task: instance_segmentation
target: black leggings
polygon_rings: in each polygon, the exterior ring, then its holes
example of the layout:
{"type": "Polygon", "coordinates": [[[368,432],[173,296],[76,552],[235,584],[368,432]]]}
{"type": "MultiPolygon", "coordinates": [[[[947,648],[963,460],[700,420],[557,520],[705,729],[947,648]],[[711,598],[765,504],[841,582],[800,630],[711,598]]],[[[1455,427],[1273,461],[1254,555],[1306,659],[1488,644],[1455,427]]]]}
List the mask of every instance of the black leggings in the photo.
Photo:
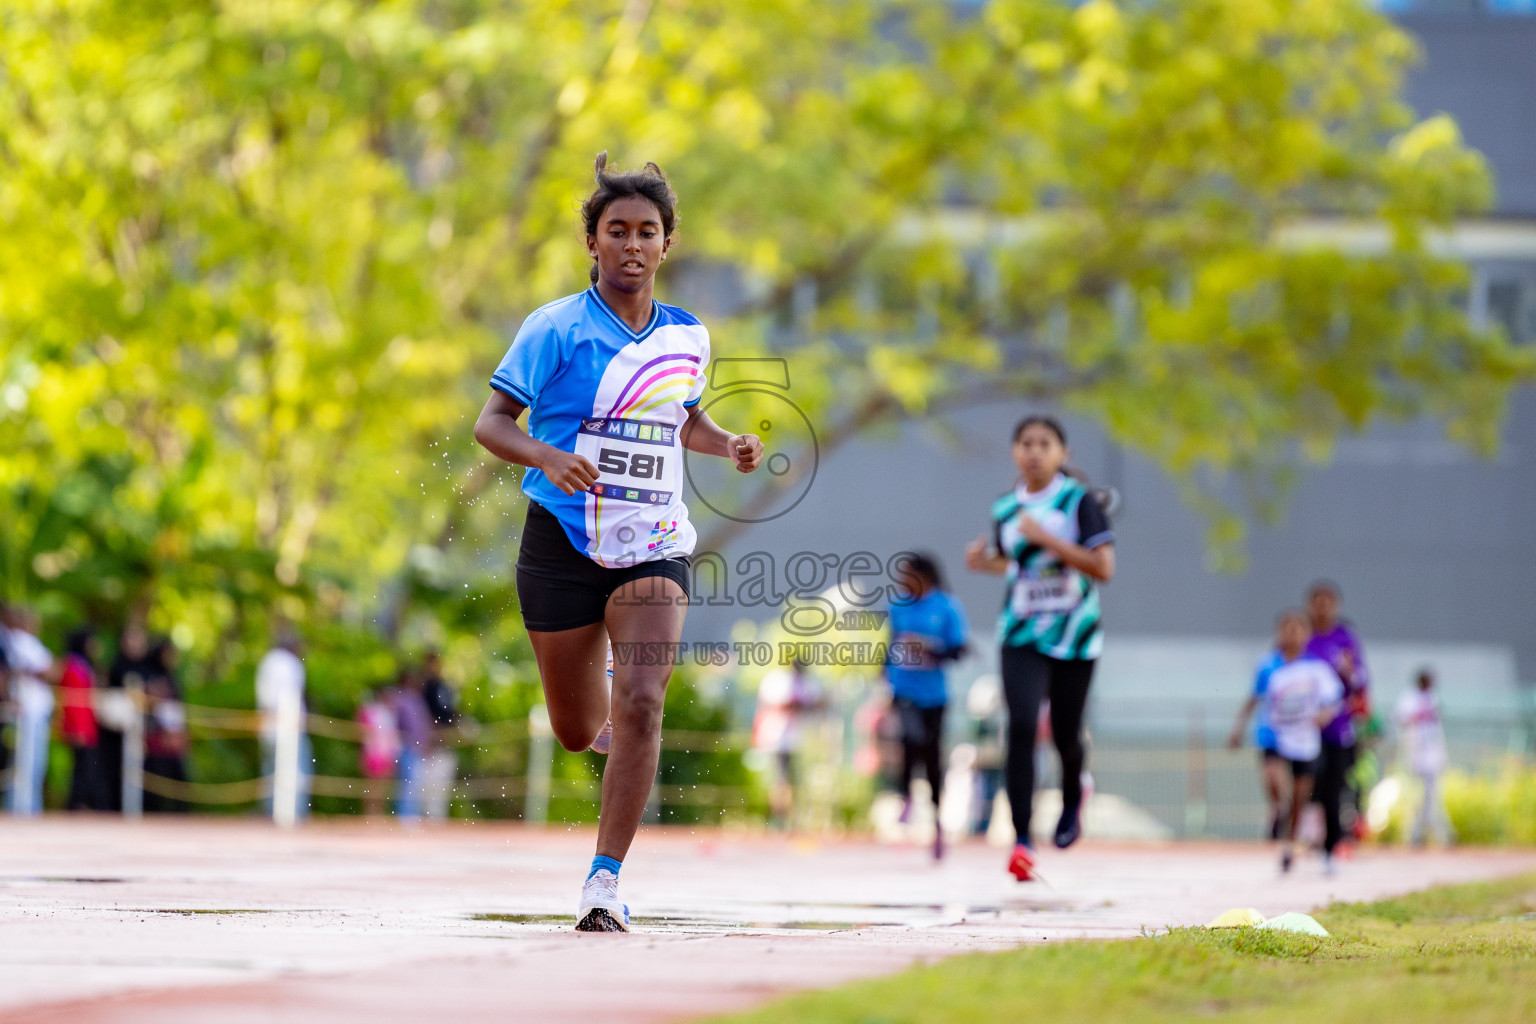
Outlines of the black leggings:
{"type": "Polygon", "coordinates": [[[911,782],[918,764],[922,764],[929,783],[934,805],[938,807],[943,789],[943,774],[941,752],[945,706],[920,707],[905,699],[897,699],[896,703],[900,718],[903,755],[900,788],[903,797],[909,797],[911,782]]]}
{"type": "Polygon", "coordinates": [[[1321,757],[1316,782],[1316,798],[1324,809],[1325,829],[1324,850],[1331,854],[1344,837],[1343,816],[1343,800],[1348,783],[1347,776],[1356,756],[1354,745],[1342,746],[1325,741],[1322,745],[1321,757]]]}
{"type": "Polygon", "coordinates": [[[1041,700],[1049,698],[1052,736],[1060,757],[1064,813],[1075,812],[1082,799],[1081,778],[1086,755],[1082,736],[1082,721],[1095,664],[1095,660],[1061,660],[1049,657],[1030,647],[1004,647],[1001,654],[1003,688],[1009,711],[1009,737],[1007,759],[1007,787],[1015,830],[1020,842],[1029,841],[1035,780],[1035,748],[1041,700]]]}

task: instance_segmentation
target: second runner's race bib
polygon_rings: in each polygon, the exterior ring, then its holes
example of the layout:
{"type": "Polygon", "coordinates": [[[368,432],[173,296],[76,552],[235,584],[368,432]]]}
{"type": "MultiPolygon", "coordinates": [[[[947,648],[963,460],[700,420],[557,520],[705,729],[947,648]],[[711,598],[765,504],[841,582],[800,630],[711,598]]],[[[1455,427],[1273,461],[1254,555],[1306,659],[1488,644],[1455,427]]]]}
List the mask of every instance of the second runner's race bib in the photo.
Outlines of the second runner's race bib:
{"type": "Polygon", "coordinates": [[[598,467],[599,479],[590,489],[591,493],[606,499],[655,505],[669,505],[676,491],[680,459],[675,441],[677,428],[671,425],[621,418],[584,418],[577,435],[575,450],[598,467]]]}
{"type": "Polygon", "coordinates": [[[1013,582],[1012,603],[1012,613],[1021,619],[1042,614],[1058,614],[1072,611],[1081,602],[1081,596],[1074,573],[1057,571],[1047,575],[1031,576],[1021,573],[1013,582]]]}

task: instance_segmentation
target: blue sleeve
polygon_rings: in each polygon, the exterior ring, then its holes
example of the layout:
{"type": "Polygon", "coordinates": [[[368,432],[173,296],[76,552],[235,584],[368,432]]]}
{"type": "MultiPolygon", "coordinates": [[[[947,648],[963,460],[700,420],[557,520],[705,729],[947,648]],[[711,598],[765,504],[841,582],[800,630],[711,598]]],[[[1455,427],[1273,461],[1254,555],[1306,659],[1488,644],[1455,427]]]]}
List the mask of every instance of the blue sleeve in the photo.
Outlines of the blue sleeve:
{"type": "Polygon", "coordinates": [[[1252,691],[1253,697],[1260,698],[1265,696],[1271,672],[1271,666],[1268,659],[1259,666],[1254,681],[1252,691]]]}
{"type": "Polygon", "coordinates": [[[554,324],[544,311],[535,311],[522,324],[511,346],[491,378],[491,386],[526,406],[532,406],[545,387],[558,371],[563,360],[561,338],[554,324]]]}
{"type": "Polygon", "coordinates": [[[963,608],[960,604],[951,594],[948,601],[950,613],[948,624],[948,631],[945,639],[947,647],[952,650],[957,650],[965,646],[969,639],[969,631],[963,608]]]}

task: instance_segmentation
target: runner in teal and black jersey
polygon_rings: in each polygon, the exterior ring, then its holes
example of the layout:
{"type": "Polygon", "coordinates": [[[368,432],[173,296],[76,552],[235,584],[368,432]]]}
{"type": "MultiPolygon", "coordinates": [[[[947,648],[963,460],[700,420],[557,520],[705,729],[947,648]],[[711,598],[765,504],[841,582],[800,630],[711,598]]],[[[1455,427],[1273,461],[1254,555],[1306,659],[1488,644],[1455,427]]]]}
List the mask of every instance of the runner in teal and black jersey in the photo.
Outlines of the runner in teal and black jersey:
{"type": "Polygon", "coordinates": [[[1085,754],[1081,724],[1094,668],[1103,644],[1098,586],[1112,579],[1115,564],[1113,536],[1105,509],[1083,483],[1063,472],[1068,453],[1064,428],[1052,417],[1030,415],[1015,428],[1012,453],[1021,477],[1014,489],[993,504],[993,530],[965,550],[969,569],[1006,575],[1008,586],[998,626],[1003,684],[1010,717],[1006,782],[1018,841],[1007,868],[1021,881],[1033,879],[1035,863],[1030,830],[1035,777],[1035,739],[1041,701],[1049,698],[1052,735],[1061,760],[1063,809],[1054,834],[1055,846],[1065,849],[1080,837],[1085,754]]]}

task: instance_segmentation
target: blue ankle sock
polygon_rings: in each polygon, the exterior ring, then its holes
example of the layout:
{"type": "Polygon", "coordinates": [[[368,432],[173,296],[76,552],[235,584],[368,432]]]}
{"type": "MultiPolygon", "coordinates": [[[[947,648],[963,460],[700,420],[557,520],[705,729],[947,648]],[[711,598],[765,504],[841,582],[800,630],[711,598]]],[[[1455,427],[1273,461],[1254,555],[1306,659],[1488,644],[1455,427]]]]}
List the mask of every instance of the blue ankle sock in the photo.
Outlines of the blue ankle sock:
{"type": "Polygon", "coordinates": [[[593,857],[591,868],[587,877],[589,880],[597,871],[605,869],[609,871],[617,877],[621,867],[621,862],[609,857],[599,855],[593,857]]]}

